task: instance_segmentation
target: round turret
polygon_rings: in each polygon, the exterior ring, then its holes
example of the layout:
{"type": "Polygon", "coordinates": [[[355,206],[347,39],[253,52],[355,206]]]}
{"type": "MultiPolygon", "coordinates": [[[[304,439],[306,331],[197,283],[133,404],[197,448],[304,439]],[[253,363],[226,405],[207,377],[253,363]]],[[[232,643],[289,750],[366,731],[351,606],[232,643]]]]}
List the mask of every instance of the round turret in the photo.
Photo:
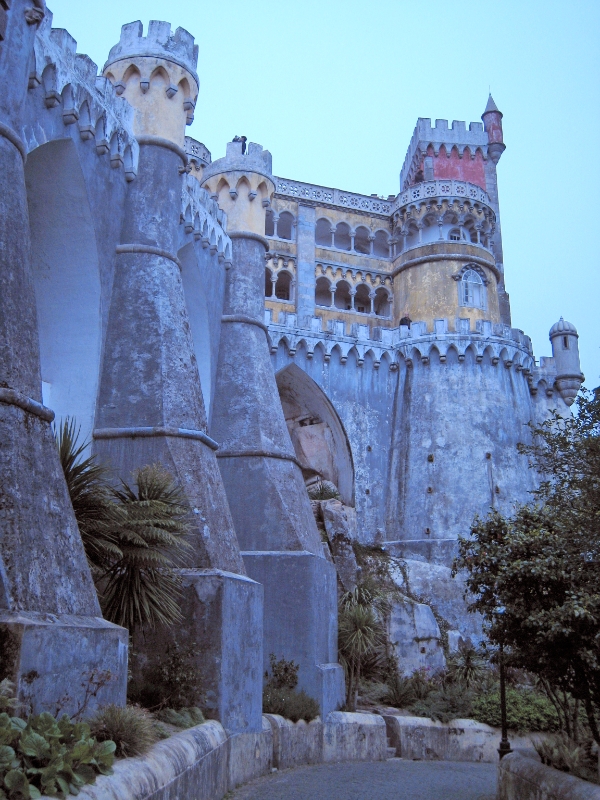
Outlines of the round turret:
{"type": "Polygon", "coordinates": [[[192,35],[183,28],[178,28],[172,36],[170,22],[150,21],[147,36],[143,36],[142,22],[137,21],[122,26],[120,41],[110,51],[102,73],[114,84],[117,94],[124,96],[135,109],[134,130],[136,137],[153,136],[168,140],[183,148],[186,124],[191,124],[198,93],[199,83],[196,71],[198,48],[192,35]]]}
{"type": "Polygon", "coordinates": [[[206,166],[201,179],[201,183],[222,210],[226,212],[228,221],[228,232],[247,232],[264,237],[266,209],[270,206],[270,201],[275,189],[272,173],[272,155],[257,143],[249,143],[247,152],[244,152],[242,140],[227,143],[226,157],[217,160],[206,166]]]}
{"type": "Polygon", "coordinates": [[[499,160],[506,147],[503,141],[502,116],[504,115],[499,111],[490,93],[487,104],[482,116],[485,131],[488,135],[488,153],[495,165],[499,160]]]}
{"type": "Polygon", "coordinates": [[[584,378],[580,368],[580,361],[578,349],[578,334],[574,325],[561,317],[559,321],[552,326],[549,333],[556,370],[556,386],[565,403],[569,406],[573,403],[584,378]]]}

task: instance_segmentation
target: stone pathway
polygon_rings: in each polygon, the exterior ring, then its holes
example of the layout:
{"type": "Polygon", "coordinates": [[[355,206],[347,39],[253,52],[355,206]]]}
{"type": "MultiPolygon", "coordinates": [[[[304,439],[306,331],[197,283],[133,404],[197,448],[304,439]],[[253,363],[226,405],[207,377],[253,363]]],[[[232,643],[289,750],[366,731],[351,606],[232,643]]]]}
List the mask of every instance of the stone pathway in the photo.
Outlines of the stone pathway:
{"type": "Polygon", "coordinates": [[[497,764],[445,762],[419,762],[391,759],[383,762],[355,763],[307,766],[275,773],[257,780],[242,787],[228,796],[233,800],[496,800],[497,764]]]}

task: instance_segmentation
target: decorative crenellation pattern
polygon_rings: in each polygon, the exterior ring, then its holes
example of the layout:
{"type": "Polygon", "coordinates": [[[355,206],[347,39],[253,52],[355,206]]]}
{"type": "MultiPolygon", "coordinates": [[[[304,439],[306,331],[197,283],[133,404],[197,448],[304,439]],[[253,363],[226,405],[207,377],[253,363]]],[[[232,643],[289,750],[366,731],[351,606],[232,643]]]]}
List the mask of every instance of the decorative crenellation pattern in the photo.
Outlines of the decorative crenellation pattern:
{"type": "Polygon", "coordinates": [[[310,330],[297,328],[297,314],[280,312],[277,325],[273,323],[271,310],[265,308],[265,323],[268,327],[271,352],[276,353],[280,345],[284,345],[290,357],[294,357],[299,347],[306,347],[307,358],[312,358],[317,347],[322,347],[325,362],[329,362],[334,349],[339,350],[341,364],[346,364],[351,351],[355,352],[358,366],[362,366],[368,354],[372,357],[374,369],[378,369],[382,360],[386,358],[392,371],[397,370],[402,362],[408,369],[418,363],[428,367],[434,352],[442,364],[446,362],[451,348],[456,353],[459,363],[463,363],[469,349],[477,363],[482,363],[487,356],[492,366],[502,365],[524,375],[533,393],[536,367],[530,340],[522,331],[488,321],[477,321],[475,329],[471,329],[469,319],[452,320],[455,331],[450,332],[448,319],[435,320],[433,331],[428,331],[426,322],[414,322],[410,327],[403,325],[393,329],[352,323],[349,336],[345,322],[340,320],[328,320],[328,331],[322,331],[322,317],[313,317],[310,330]]]}
{"type": "Polygon", "coordinates": [[[430,118],[419,118],[414,130],[400,175],[400,186],[403,191],[410,182],[410,178],[421,158],[427,151],[429,144],[433,146],[435,154],[439,154],[440,149],[443,144],[448,154],[456,146],[461,158],[468,147],[471,157],[475,157],[476,150],[480,150],[484,159],[488,158],[488,138],[481,122],[470,122],[468,130],[464,121],[453,121],[450,129],[447,120],[438,119],[432,127],[430,118]]]}
{"type": "Polygon", "coordinates": [[[186,135],[184,149],[191,163],[194,159],[203,165],[207,165],[211,163],[211,154],[207,147],[202,143],[186,135]]]}
{"type": "Polygon", "coordinates": [[[181,199],[181,222],[184,226],[185,234],[192,236],[195,241],[200,241],[204,248],[210,248],[211,252],[218,253],[219,259],[227,267],[231,265],[231,241],[226,232],[227,224],[227,216],[218,206],[215,200],[210,197],[208,192],[190,175],[184,175],[181,199]]]}
{"type": "Polygon", "coordinates": [[[325,187],[276,177],[274,179],[276,187],[276,194],[285,197],[310,201],[316,205],[323,206],[331,206],[385,216],[389,216],[392,209],[391,201],[359,194],[346,192],[338,189],[325,187]]]}
{"type": "MultiPolygon", "coordinates": [[[[29,90],[41,89],[45,107],[50,110],[62,106],[62,118],[65,126],[77,125],[82,140],[93,142],[98,156],[109,155],[112,168],[123,168],[128,181],[133,180],[137,173],[139,146],[132,132],[133,110],[127,101],[119,97],[111,83],[106,78],[98,77],[98,66],[86,55],[77,53],[77,43],[65,29],[52,29],[52,13],[46,9],[46,14],[37,31],[29,77],[29,90]]],[[[43,133],[42,126],[24,128],[22,135],[29,152],[45,142],[39,138],[43,133]]]]}

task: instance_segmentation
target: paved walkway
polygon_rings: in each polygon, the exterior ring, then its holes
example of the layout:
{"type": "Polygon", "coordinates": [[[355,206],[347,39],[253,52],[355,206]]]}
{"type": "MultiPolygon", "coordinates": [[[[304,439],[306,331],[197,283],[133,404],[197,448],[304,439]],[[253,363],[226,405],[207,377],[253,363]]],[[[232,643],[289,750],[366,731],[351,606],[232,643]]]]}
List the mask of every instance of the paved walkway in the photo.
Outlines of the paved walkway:
{"type": "Polygon", "coordinates": [[[417,762],[392,759],[384,762],[359,763],[307,766],[275,773],[252,782],[232,793],[231,800],[495,800],[497,764],[445,762],[417,762]]]}

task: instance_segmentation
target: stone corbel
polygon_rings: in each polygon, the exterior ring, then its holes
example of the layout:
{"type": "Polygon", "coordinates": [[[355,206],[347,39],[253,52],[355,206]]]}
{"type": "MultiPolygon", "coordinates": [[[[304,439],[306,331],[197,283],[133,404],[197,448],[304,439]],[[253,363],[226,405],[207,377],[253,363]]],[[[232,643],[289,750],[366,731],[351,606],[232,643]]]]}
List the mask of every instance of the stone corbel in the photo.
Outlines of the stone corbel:
{"type": "Polygon", "coordinates": [[[166,94],[169,99],[172,99],[178,91],[178,87],[173,84],[169,84],[165,91],[166,94]]]}
{"type": "Polygon", "coordinates": [[[25,9],[25,18],[28,25],[36,25],[40,23],[44,18],[45,14],[43,10],[39,8],[29,7],[25,9]]]}
{"type": "Polygon", "coordinates": [[[149,80],[140,80],[140,88],[143,94],[147,93],[149,89],[150,85],[150,84],[149,80]]]}

